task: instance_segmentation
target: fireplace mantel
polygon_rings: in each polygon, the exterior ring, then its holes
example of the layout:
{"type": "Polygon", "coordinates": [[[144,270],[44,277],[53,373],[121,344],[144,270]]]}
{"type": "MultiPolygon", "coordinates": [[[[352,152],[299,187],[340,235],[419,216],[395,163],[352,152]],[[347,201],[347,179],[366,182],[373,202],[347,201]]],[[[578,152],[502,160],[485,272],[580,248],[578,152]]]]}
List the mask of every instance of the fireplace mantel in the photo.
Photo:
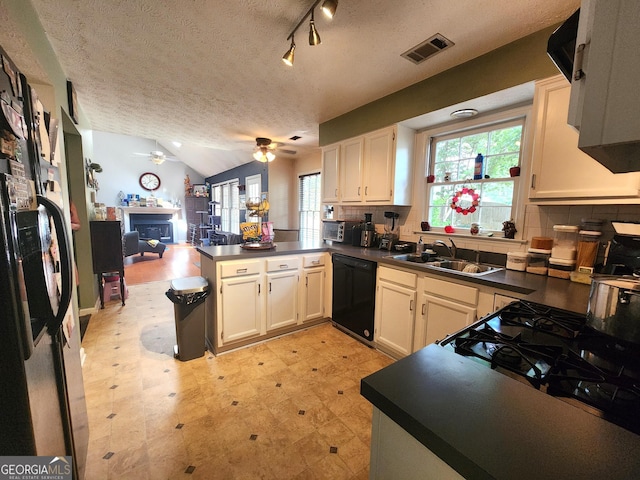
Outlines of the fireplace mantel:
{"type": "Polygon", "coordinates": [[[170,214],[174,220],[181,218],[182,209],[175,207],[119,207],[122,213],[122,218],[125,232],[130,232],[130,215],[134,214],[138,215],[143,214],[170,214]]]}
{"type": "Polygon", "coordinates": [[[164,207],[119,207],[124,212],[128,214],[134,213],[135,214],[146,214],[144,213],[153,214],[174,214],[180,211],[181,209],[176,207],[172,207],[168,208],[164,207]]]}

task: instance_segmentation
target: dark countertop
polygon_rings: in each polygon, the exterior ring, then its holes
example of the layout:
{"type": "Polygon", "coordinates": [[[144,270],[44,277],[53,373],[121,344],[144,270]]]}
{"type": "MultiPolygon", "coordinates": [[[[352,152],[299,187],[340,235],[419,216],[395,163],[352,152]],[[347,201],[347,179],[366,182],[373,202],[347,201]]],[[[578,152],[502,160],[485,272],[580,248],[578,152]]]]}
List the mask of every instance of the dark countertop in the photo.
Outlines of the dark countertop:
{"type": "Polygon", "coordinates": [[[481,276],[472,276],[457,272],[449,272],[430,269],[422,265],[393,259],[391,252],[374,248],[364,248],[334,243],[277,242],[274,249],[256,251],[243,249],[238,245],[196,247],[202,255],[214,261],[237,260],[278,255],[300,254],[327,251],[351,256],[392,266],[405,268],[458,281],[464,281],[516,293],[528,300],[586,315],[590,287],[587,285],[556,278],[504,269],[493,273],[481,276]]]}
{"type": "Polygon", "coordinates": [[[466,478],[483,479],[640,479],[640,436],[637,435],[466,358],[433,344],[361,380],[361,394],[375,406],[466,478]]]}

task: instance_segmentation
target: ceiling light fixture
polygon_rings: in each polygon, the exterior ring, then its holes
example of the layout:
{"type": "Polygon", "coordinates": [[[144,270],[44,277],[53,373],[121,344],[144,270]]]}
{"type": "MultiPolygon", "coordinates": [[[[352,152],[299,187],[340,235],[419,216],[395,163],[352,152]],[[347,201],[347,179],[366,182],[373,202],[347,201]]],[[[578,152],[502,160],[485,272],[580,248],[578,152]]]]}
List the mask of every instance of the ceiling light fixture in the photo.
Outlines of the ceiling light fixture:
{"type": "Polygon", "coordinates": [[[478,114],[478,110],[470,108],[465,108],[467,109],[460,109],[453,112],[450,115],[455,118],[467,118],[472,117],[478,114]]]}
{"type": "MultiPolygon", "coordinates": [[[[303,24],[307,17],[311,16],[310,22],[309,39],[309,44],[313,46],[321,44],[321,40],[318,32],[315,26],[314,14],[314,10],[322,0],[315,0],[313,4],[292,31],[287,38],[287,40],[291,39],[291,46],[283,56],[282,59],[285,64],[289,66],[293,65],[295,45],[294,39],[294,35],[299,27],[303,24]]],[[[337,0],[324,0],[322,6],[322,10],[328,18],[332,18],[337,8],[338,2],[337,0]]]]}
{"type": "Polygon", "coordinates": [[[314,17],[314,9],[312,9],[311,14],[310,24],[309,37],[309,43],[311,46],[315,46],[321,44],[321,39],[319,35],[315,26],[314,17]]]}
{"type": "Polygon", "coordinates": [[[329,18],[333,18],[334,15],[337,9],[338,4],[338,0],[325,0],[321,8],[325,15],[329,18]]]}
{"type": "Polygon", "coordinates": [[[288,50],[284,55],[282,59],[285,64],[289,66],[293,66],[295,46],[296,47],[293,34],[292,36],[291,34],[291,44],[289,49],[288,50]]]}
{"type": "Polygon", "coordinates": [[[271,139],[267,138],[258,137],[256,140],[256,150],[253,154],[253,158],[258,161],[264,163],[272,162],[276,158],[274,153],[269,148],[273,148],[271,139]]]}

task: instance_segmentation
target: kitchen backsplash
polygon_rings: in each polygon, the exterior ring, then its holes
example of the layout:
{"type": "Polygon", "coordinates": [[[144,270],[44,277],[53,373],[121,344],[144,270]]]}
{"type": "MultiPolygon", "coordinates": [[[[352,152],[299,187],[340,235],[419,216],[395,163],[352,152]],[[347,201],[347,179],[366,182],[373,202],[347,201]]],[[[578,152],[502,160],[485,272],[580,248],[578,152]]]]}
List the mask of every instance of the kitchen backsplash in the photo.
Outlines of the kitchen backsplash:
{"type": "Polygon", "coordinates": [[[514,241],[501,238],[497,235],[491,238],[473,236],[465,234],[448,235],[444,233],[419,233],[420,225],[404,225],[412,207],[396,207],[388,206],[362,207],[336,206],[333,217],[349,220],[363,220],[365,213],[372,213],[374,222],[380,232],[383,228],[385,211],[394,211],[400,214],[399,221],[401,228],[401,240],[416,242],[421,234],[427,243],[438,238],[445,239],[451,236],[458,247],[477,250],[500,253],[506,253],[510,251],[526,251],[531,238],[539,236],[553,237],[553,225],[580,225],[582,218],[605,220],[603,227],[599,260],[601,260],[607,243],[615,233],[610,221],[629,221],[640,222],[640,205],[592,205],[568,206],[564,205],[544,206],[529,204],[525,208],[524,226],[518,225],[522,232],[522,236],[519,231],[514,241]]]}

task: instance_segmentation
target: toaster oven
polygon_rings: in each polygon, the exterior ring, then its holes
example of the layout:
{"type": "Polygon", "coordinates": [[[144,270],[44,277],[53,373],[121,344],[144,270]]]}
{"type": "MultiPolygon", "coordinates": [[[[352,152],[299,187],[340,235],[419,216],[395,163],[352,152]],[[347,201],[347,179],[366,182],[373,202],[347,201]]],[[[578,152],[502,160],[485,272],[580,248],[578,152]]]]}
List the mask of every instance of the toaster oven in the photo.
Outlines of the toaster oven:
{"type": "Polygon", "coordinates": [[[352,243],[353,227],[359,223],[355,221],[335,220],[323,220],[322,237],[324,241],[328,241],[351,244],[352,243]]]}

